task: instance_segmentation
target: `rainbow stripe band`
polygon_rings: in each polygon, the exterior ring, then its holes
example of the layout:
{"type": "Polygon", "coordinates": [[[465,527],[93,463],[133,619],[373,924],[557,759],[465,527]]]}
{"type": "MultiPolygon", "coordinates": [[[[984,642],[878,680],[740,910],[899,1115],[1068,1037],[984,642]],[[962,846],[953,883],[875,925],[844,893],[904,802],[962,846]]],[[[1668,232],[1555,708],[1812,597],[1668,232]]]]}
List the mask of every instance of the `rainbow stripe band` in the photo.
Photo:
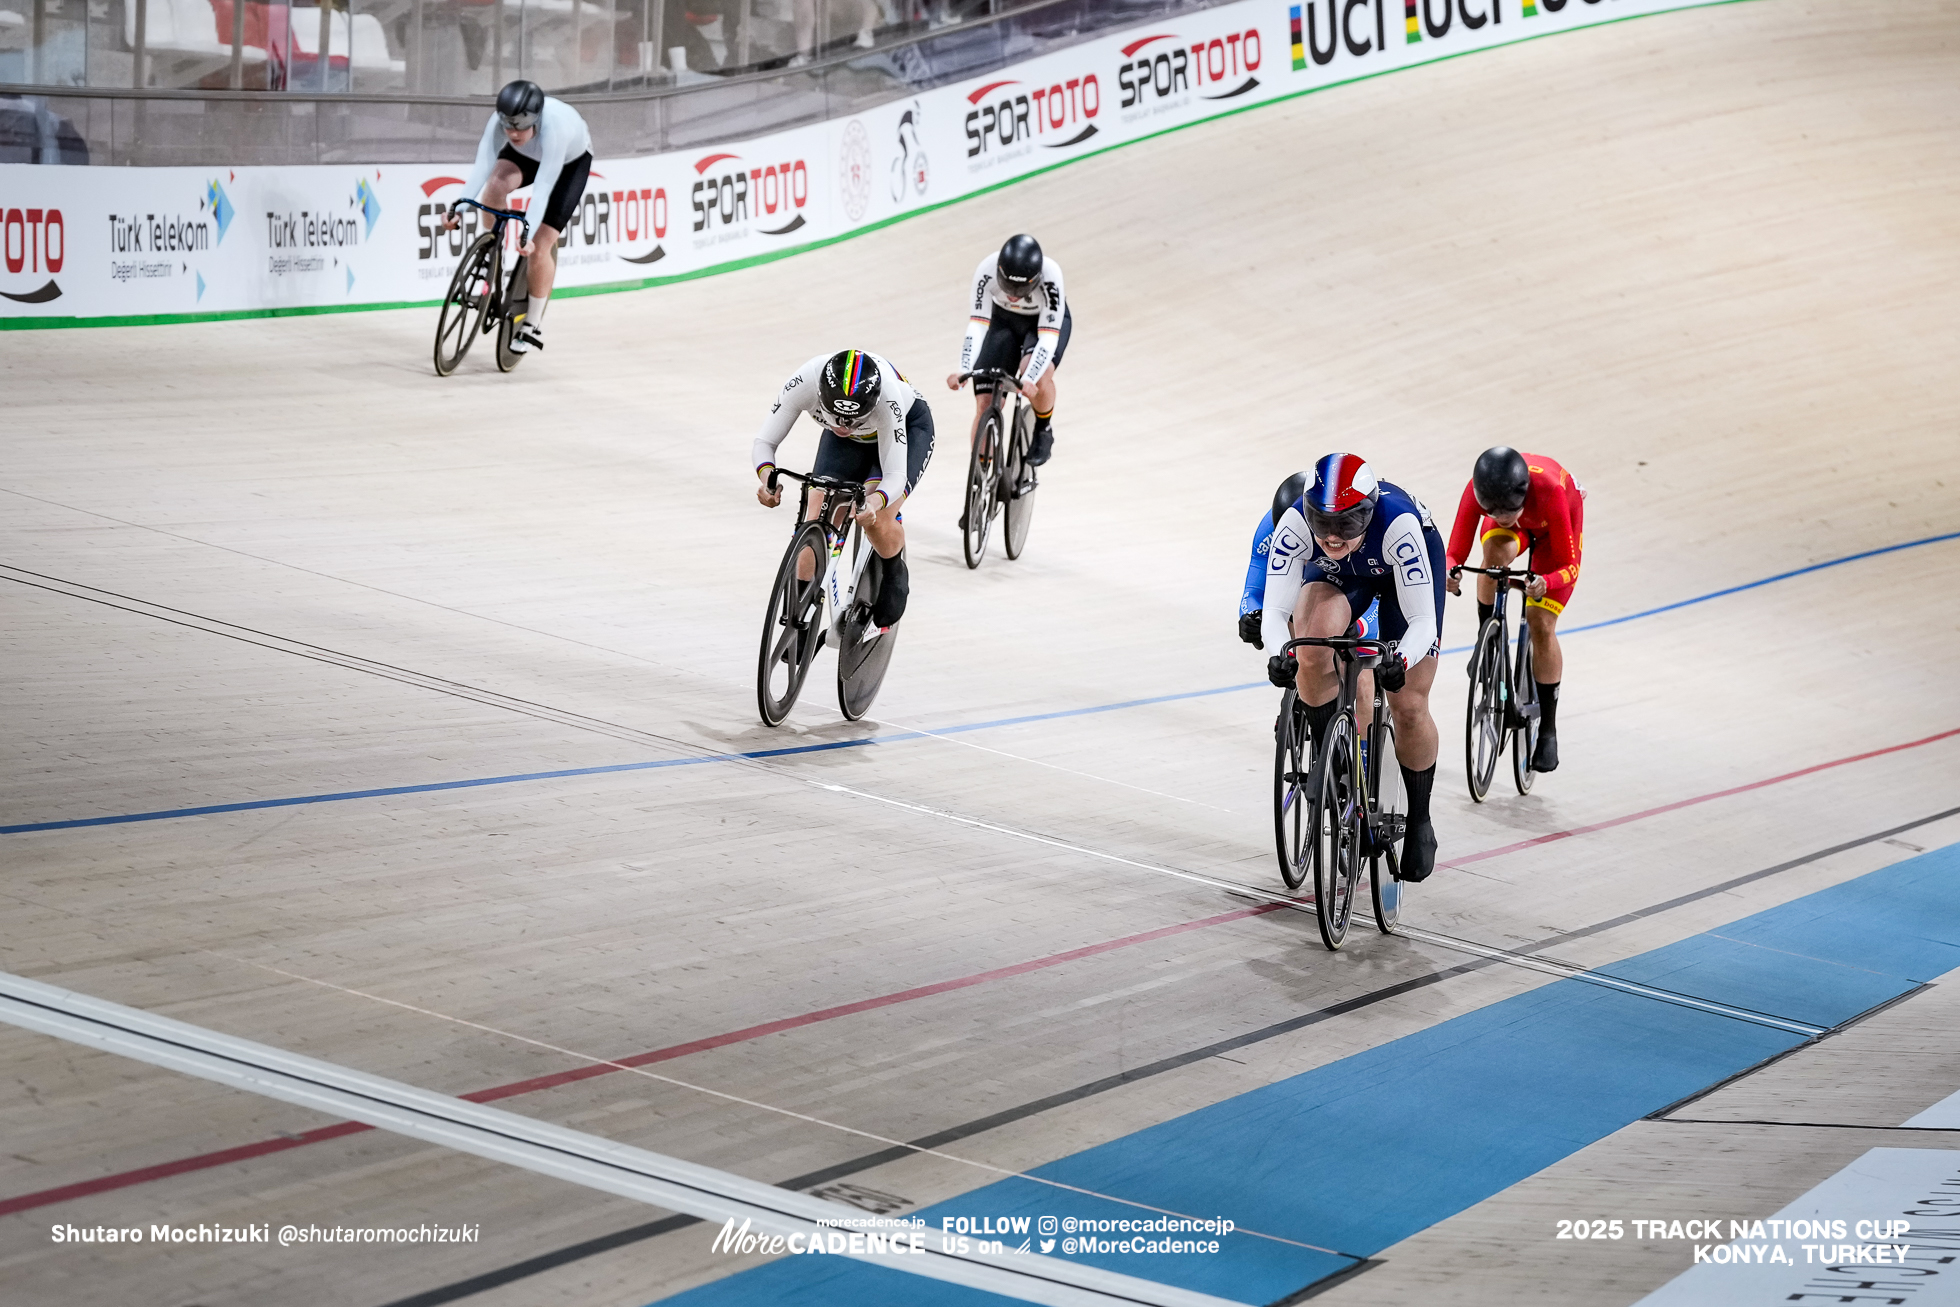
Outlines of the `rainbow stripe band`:
{"type": "Polygon", "coordinates": [[[851,350],[843,390],[846,395],[856,395],[862,377],[864,356],[861,351],[851,350]]]}
{"type": "Polygon", "coordinates": [[[1295,71],[1304,70],[1307,65],[1303,46],[1302,31],[1302,9],[1300,5],[1293,5],[1290,9],[1290,33],[1292,66],[1295,71]]]}
{"type": "Polygon", "coordinates": [[[1535,0],[1523,0],[1522,9],[1522,16],[1526,18],[1536,16],[1537,10],[1535,0]]]}
{"type": "Polygon", "coordinates": [[[1419,43],[1421,39],[1420,26],[1417,11],[1417,0],[1405,0],[1405,21],[1407,37],[1407,43],[1419,43]]]}

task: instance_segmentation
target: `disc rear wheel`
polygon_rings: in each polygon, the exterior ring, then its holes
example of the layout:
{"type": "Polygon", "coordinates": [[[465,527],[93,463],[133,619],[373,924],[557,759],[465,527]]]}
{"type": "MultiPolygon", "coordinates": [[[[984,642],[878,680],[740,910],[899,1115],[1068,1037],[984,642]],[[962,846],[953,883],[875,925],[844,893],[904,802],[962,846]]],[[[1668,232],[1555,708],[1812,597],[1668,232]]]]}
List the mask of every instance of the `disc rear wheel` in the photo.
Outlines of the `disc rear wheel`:
{"type": "Polygon", "coordinates": [[[1512,739],[1512,767],[1515,788],[1520,795],[1528,794],[1536,774],[1532,766],[1540,725],[1538,697],[1533,669],[1528,625],[1520,624],[1513,685],[1515,707],[1520,719],[1512,739]]]}
{"type": "Polygon", "coordinates": [[[799,526],[780,564],[766,609],[758,657],[757,698],[760,716],[765,725],[777,726],[785,719],[794,704],[818,650],[822,635],[822,588],[828,557],[823,528],[814,520],[799,526]]]}
{"type": "Polygon", "coordinates": [[[1406,820],[1407,801],[1396,749],[1392,722],[1384,718],[1380,728],[1372,732],[1369,752],[1370,792],[1374,797],[1378,829],[1386,838],[1376,840],[1370,860],[1371,897],[1377,928],[1383,934],[1393,933],[1399,921],[1405,887],[1399,879],[1399,839],[1406,820]]]}
{"type": "Polygon", "coordinates": [[[502,308],[496,327],[496,361],[501,372],[509,373],[515,369],[528,351],[515,351],[511,347],[516,331],[516,318],[528,308],[528,261],[520,255],[511,267],[506,284],[502,308]]]}
{"type": "Polygon", "coordinates": [[[450,283],[440,310],[434,348],[434,365],[438,376],[449,376],[461,362],[478,335],[490,296],[490,269],[494,240],[490,232],[481,233],[465,253],[450,283]]]}
{"type": "Polygon", "coordinates": [[[1018,559],[1022,554],[1031,524],[1038,481],[1038,470],[1025,460],[1031,446],[1034,418],[1031,405],[1023,403],[1019,407],[1003,470],[1004,524],[1004,548],[1009,560],[1018,559]]]}
{"type": "Polygon", "coordinates": [[[883,578],[884,562],[858,532],[855,548],[871,553],[852,604],[839,625],[837,688],[839,708],[847,720],[858,721],[870,710],[889,667],[898,629],[897,624],[881,630],[872,623],[871,616],[883,578]]]}

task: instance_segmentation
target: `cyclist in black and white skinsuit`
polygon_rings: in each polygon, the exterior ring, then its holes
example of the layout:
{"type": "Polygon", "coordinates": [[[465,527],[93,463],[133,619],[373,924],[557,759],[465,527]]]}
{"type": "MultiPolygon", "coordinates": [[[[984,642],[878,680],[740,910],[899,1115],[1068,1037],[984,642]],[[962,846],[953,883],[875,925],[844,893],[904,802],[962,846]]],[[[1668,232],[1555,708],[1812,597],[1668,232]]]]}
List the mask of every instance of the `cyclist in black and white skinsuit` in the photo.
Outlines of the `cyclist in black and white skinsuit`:
{"type": "MultiPolygon", "coordinates": [[[[1050,421],[1056,401],[1056,373],[1072,333],[1072,315],[1065,299],[1062,271],[1055,261],[1045,257],[1034,237],[1023,234],[1010,238],[998,253],[987,255],[976,268],[968,326],[962,347],[959,370],[948,377],[948,387],[959,390],[963,373],[996,367],[1019,375],[1021,393],[1032,402],[1036,420],[1028,462],[1043,465],[1051,456],[1053,437],[1050,421]]],[[[989,403],[992,385],[976,381],[975,433],[989,403]]]]}
{"type": "MultiPolygon", "coordinates": [[[[824,428],[811,472],[816,475],[866,483],[866,502],[856,520],[887,567],[872,615],[877,626],[890,627],[903,615],[909,592],[901,508],[929,464],[934,442],[933,418],[927,403],[890,362],[867,351],[845,350],[812,359],[786,381],[752,445],[752,458],[759,478],[758,501],[772,509],[781,502],[781,489],[772,491],[767,482],[777,451],[801,414],[807,413],[824,428]]],[[[820,503],[813,495],[809,511],[814,515],[820,503]]]]}
{"type": "MultiPolygon", "coordinates": [[[[511,348],[514,353],[543,348],[541,325],[555,279],[557,246],[562,232],[576,220],[592,166],[590,130],[580,114],[565,102],[547,96],[536,84],[521,80],[505,85],[481,137],[475,163],[464,185],[464,195],[495,209],[507,209],[509,193],[524,186],[532,188],[528,239],[521,252],[528,261],[528,304],[517,318],[511,348]]],[[[454,229],[461,217],[454,208],[444,218],[445,229],[454,229]]]]}

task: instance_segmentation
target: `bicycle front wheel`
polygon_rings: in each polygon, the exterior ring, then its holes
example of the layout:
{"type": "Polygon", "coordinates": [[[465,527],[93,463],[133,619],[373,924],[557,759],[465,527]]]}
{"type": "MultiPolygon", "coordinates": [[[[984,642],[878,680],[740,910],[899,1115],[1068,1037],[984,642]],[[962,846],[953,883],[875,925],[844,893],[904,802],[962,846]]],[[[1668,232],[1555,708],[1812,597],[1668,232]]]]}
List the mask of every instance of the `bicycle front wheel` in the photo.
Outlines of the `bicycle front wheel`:
{"type": "Polygon", "coordinates": [[[1324,946],[1332,952],[1341,948],[1345,939],[1360,871],[1364,822],[1356,779],[1353,736],[1348,714],[1340,713],[1329,724],[1325,742],[1318,751],[1310,781],[1309,856],[1313,868],[1316,913],[1324,946]]]}
{"type": "Polygon", "coordinates": [[[758,659],[757,702],[762,722],[773,727],[781,723],[794,705],[822,640],[822,584],[829,557],[822,525],[809,520],[798,527],[778,569],[766,609],[758,659]]]}
{"type": "Polygon", "coordinates": [[[1520,721],[1512,736],[1512,767],[1515,788],[1520,795],[1528,794],[1536,774],[1532,764],[1540,723],[1538,697],[1533,669],[1528,625],[1520,623],[1515,664],[1516,670],[1513,685],[1513,699],[1520,721]]]}
{"type": "Polygon", "coordinates": [[[1467,779],[1471,798],[1481,804],[1487,795],[1504,743],[1507,708],[1504,683],[1506,668],[1502,625],[1493,618],[1482,626],[1472,653],[1470,683],[1467,706],[1465,743],[1467,779]]]}
{"type": "Polygon", "coordinates": [[[493,235],[481,233],[465,253],[451,281],[440,309],[434,348],[434,366],[438,376],[449,376],[463,359],[478,334],[490,297],[490,270],[494,241],[493,235]]]}
{"type": "Polygon", "coordinates": [[[962,535],[964,558],[969,569],[977,568],[985,555],[998,493],[996,463],[1001,441],[1000,410],[996,405],[984,417],[973,442],[970,457],[962,535]]]}
{"type": "Polygon", "coordinates": [[[1025,460],[1031,446],[1034,418],[1031,405],[1023,403],[1019,407],[1003,475],[1005,501],[1004,510],[1004,546],[1007,557],[1013,561],[1021,556],[1031,524],[1038,481],[1037,470],[1025,460]]]}
{"type": "Polygon", "coordinates": [[[1305,725],[1294,688],[1286,689],[1275,728],[1276,742],[1273,785],[1273,804],[1276,850],[1282,881],[1289,890],[1298,890],[1307,874],[1308,799],[1307,794],[1308,745],[1305,725]]]}
{"type": "Polygon", "coordinates": [[[514,351],[511,346],[516,330],[515,317],[528,308],[528,262],[521,254],[511,267],[506,283],[501,312],[497,323],[496,360],[500,371],[507,373],[512,372],[525,356],[525,352],[514,351]]]}

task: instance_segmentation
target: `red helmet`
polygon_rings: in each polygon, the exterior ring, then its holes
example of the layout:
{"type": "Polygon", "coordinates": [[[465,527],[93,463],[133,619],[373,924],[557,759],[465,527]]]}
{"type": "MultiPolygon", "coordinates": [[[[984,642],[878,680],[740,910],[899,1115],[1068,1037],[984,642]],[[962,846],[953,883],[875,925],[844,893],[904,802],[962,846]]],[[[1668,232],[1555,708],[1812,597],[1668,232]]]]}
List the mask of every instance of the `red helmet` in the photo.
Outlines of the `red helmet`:
{"type": "Polygon", "coordinates": [[[1346,452],[1326,455],[1315,465],[1313,482],[1303,497],[1309,527],[1316,536],[1356,540],[1366,533],[1379,498],[1379,484],[1368,463],[1357,455],[1346,452]]]}

